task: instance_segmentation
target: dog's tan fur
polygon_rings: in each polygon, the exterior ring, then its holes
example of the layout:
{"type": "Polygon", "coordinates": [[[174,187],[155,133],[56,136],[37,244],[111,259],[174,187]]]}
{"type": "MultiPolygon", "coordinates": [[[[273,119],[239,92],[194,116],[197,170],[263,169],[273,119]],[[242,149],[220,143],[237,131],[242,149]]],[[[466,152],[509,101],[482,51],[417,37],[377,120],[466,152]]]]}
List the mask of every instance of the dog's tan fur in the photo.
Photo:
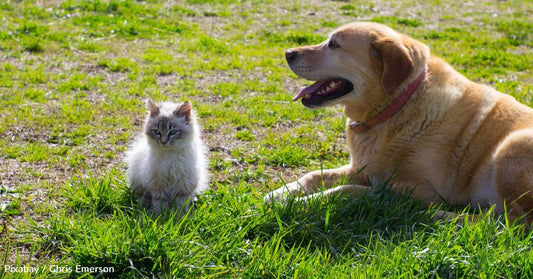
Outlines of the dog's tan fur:
{"type": "Polygon", "coordinates": [[[291,54],[296,56],[289,64],[292,70],[301,77],[316,81],[339,77],[354,83],[354,90],[340,98],[330,101],[324,105],[342,104],[348,123],[368,121],[390,104],[398,95],[425,70],[425,79],[405,106],[391,118],[365,132],[356,133],[347,125],[346,133],[351,159],[350,164],[341,168],[311,172],[294,182],[286,185],[266,195],[264,201],[281,200],[288,194],[303,193],[308,195],[316,192],[322,185],[329,189],[325,193],[341,192],[356,196],[359,191],[366,191],[371,181],[383,181],[393,176],[393,187],[401,193],[409,187],[414,197],[432,203],[446,202],[453,205],[469,205],[486,208],[496,204],[496,212],[502,212],[505,204],[511,218],[530,214],[533,206],[533,110],[510,97],[487,86],[472,82],[457,72],[443,60],[431,55],[427,46],[407,36],[380,24],[359,22],[346,25],[337,29],[322,44],[291,49],[291,54]],[[348,178],[349,184],[331,188],[343,178],[348,178]],[[336,44],[334,48],[328,46],[331,40],[336,44]]]}

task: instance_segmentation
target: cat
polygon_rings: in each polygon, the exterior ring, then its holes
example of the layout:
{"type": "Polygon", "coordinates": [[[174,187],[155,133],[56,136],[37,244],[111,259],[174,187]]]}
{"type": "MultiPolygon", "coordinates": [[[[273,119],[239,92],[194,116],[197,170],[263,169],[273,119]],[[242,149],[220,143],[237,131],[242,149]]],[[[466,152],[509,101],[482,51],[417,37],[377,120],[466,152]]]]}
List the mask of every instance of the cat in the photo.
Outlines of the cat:
{"type": "Polygon", "coordinates": [[[163,210],[174,208],[187,210],[199,194],[208,188],[208,165],[206,149],[201,137],[200,127],[196,117],[196,113],[191,109],[191,104],[187,101],[182,104],[177,104],[170,102],[165,102],[157,104],[149,98],[146,102],[149,114],[145,121],[144,132],[132,144],[130,148],[126,153],[127,173],[129,185],[137,200],[141,202],[155,214],[160,214],[163,210]]]}

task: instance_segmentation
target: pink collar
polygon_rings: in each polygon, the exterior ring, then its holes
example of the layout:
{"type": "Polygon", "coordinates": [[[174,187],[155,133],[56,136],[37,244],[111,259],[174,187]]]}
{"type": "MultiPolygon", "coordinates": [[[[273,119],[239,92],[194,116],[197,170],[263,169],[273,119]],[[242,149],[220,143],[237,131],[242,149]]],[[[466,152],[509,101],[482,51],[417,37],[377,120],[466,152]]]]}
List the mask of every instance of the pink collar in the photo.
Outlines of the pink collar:
{"type": "Polygon", "coordinates": [[[425,77],[425,69],[414,82],[410,84],[407,88],[403,90],[401,94],[387,107],[376,116],[372,119],[365,123],[355,121],[349,124],[350,127],[353,132],[358,133],[364,132],[377,125],[381,123],[395,115],[406,103],[418,88],[424,79],[425,77]]]}

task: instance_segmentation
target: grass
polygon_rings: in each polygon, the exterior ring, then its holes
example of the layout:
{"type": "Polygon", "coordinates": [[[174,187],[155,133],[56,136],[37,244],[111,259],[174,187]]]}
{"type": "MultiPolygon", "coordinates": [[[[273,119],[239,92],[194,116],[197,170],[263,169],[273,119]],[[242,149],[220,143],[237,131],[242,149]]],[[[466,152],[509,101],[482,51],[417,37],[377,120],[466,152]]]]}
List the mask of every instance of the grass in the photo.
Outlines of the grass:
{"type": "MultiPolygon", "coordinates": [[[[343,134],[345,121],[340,107],[311,111],[289,100],[305,82],[290,72],[283,59],[285,48],[321,42],[336,26],[356,20],[370,20],[385,23],[428,44],[434,54],[443,57],[470,79],[486,83],[532,107],[533,90],[533,4],[524,0],[467,2],[461,1],[276,1],[211,1],[207,0],[159,1],[21,1],[0,2],[0,107],[0,241],[0,276],[20,278],[85,277],[137,278],[158,277],[344,278],[417,277],[531,278],[533,268],[532,233],[490,213],[471,225],[458,221],[430,221],[435,208],[427,210],[418,202],[391,193],[387,185],[375,185],[375,190],[354,201],[337,198],[313,201],[305,206],[291,199],[286,205],[264,206],[262,195],[314,169],[338,167],[349,161],[343,134]],[[123,153],[134,135],[140,132],[145,113],[143,99],[149,97],[159,100],[190,101],[201,118],[204,138],[210,149],[211,188],[182,219],[171,212],[156,219],[132,201],[124,177],[123,153]],[[7,271],[5,265],[14,268],[40,267],[37,274],[7,271]],[[113,268],[114,272],[79,270],[83,267],[113,268]]],[[[461,214],[464,208],[451,208],[461,214]]]]}

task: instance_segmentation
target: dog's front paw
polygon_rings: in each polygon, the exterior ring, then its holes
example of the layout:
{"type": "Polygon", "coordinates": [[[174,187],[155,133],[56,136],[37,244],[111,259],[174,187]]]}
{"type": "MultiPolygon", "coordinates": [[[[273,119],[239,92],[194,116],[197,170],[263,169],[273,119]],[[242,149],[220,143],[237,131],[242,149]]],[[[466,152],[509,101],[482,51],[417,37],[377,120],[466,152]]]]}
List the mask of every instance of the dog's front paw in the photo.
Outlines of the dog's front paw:
{"type": "Polygon", "coordinates": [[[283,189],[284,188],[281,188],[277,189],[268,193],[264,196],[264,200],[265,204],[278,203],[284,200],[289,196],[289,192],[283,189]]]}
{"type": "Polygon", "coordinates": [[[267,204],[273,203],[277,203],[281,202],[285,200],[290,196],[300,192],[302,188],[301,184],[299,182],[295,181],[277,189],[266,194],[264,198],[264,202],[267,204]]]}

